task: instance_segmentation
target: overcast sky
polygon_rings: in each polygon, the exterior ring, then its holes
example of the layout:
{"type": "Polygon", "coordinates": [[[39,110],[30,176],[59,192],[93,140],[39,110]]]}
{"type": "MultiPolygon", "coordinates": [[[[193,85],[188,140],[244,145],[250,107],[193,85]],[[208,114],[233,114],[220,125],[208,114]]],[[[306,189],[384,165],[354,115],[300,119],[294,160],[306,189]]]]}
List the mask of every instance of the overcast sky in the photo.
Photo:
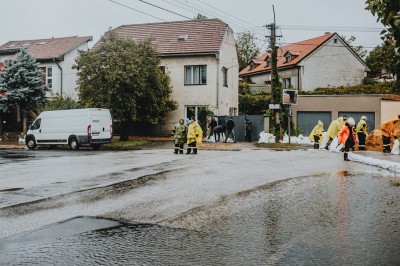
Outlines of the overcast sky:
{"type": "MultiPolygon", "coordinates": [[[[275,8],[276,23],[279,28],[277,33],[282,36],[277,43],[281,45],[296,42],[319,36],[327,32],[337,32],[342,36],[355,36],[356,40],[354,44],[361,45],[370,50],[382,42],[379,36],[380,30],[384,28],[369,11],[365,10],[365,0],[254,0],[248,1],[236,0],[115,0],[0,0],[0,6],[2,22],[0,29],[0,45],[12,40],[25,40],[58,37],[75,36],[93,36],[93,41],[88,46],[93,46],[109,27],[115,28],[121,25],[183,20],[194,17],[199,13],[211,18],[218,18],[228,23],[235,33],[246,31],[253,32],[261,43],[265,43],[265,36],[270,34],[264,26],[273,22],[273,15],[272,4],[275,8]],[[172,12],[159,9],[149,4],[163,8],[172,12]]],[[[267,49],[267,43],[262,49],[267,49]]]]}

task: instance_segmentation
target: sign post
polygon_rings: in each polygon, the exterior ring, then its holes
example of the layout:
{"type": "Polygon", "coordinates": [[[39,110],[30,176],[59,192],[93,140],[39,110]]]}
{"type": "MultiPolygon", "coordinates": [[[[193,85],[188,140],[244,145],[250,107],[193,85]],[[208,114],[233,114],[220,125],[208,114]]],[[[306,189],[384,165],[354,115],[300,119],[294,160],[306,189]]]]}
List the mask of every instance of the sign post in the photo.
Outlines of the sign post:
{"type": "Polygon", "coordinates": [[[298,91],[293,89],[283,89],[282,102],[283,104],[288,105],[289,105],[288,118],[288,129],[289,145],[291,142],[291,125],[292,109],[292,105],[297,105],[298,95],[298,91]]]}

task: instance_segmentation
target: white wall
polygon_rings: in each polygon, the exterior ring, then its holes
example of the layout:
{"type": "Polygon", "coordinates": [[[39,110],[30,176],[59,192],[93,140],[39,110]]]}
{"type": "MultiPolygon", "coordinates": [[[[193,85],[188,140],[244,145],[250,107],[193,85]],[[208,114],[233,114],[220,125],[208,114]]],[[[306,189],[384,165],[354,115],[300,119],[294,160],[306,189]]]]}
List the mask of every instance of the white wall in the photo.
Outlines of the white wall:
{"type": "MultiPolygon", "coordinates": [[[[63,96],[70,96],[75,99],[78,99],[76,88],[77,87],[76,82],[77,78],[76,73],[78,72],[74,69],[72,69],[72,65],[75,63],[75,59],[78,54],[78,50],[88,51],[88,43],[86,42],[70,52],[64,56],[64,60],[58,63],[62,70],[62,72],[55,62],[38,62],[40,67],[51,67],[53,75],[52,80],[52,86],[51,90],[47,94],[47,96],[54,96],[57,94],[61,95],[61,81],[62,83],[62,92],[63,96]]],[[[11,56],[0,55],[0,62],[3,62],[11,56]]]]}
{"type": "Polygon", "coordinates": [[[238,63],[235,45],[232,31],[228,31],[222,44],[219,56],[212,55],[204,56],[165,57],[161,59],[161,65],[166,67],[166,72],[171,78],[171,83],[174,91],[170,97],[178,103],[178,109],[170,113],[167,117],[167,122],[176,122],[185,116],[185,106],[207,106],[217,115],[229,115],[229,109],[234,108],[238,109],[238,63]],[[191,65],[207,65],[207,85],[184,85],[184,67],[191,65]],[[228,68],[228,87],[223,87],[222,67],[228,68]]]}
{"type": "Polygon", "coordinates": [[[306,91],[311,91],[318,87],[356,85],[361,84],[365,74],[365,67],[351,52],[339,38],[333,37],[329,42],[316,51],[306,59],[299,64],[303,68],[301,69],[302,83],[302,89],[306,91]],[[337,43],[334,43],[334,39],[337,39],[337,43]]]}
{"type": "MultiPolygon", "coordinates": [[[[382,100],[381,103],[381,122],[383,122],[387,120],[393,119],[395,116],[400,115],[400,102],[398,101],[388,101],[382,100]]],[[[379,128],[379,125],[377,125],[377,128],[379,128]]]]}

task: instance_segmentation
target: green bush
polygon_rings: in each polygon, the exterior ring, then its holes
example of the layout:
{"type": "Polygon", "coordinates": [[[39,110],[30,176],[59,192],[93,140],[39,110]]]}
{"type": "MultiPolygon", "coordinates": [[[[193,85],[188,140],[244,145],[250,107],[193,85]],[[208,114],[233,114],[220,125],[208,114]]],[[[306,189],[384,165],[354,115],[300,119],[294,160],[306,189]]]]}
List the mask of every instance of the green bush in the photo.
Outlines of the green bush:
{"type": "Polygon", "coordinates": [[[331,88],[318,88],[313,91],[299,91],[299,94],[304,95],[343,95],[366,94],[390,94],[392,93],[391,89],[393,84],[392,82],[387,82],[388,83],[365,84],[353,86],[343,86],[331,88]]]}
{"type": "Polygon", "coordinates": [[[269,108],[268,107],[270,102],[270,97],[269,95],[261,94],[254,94],[256,95],[248,94],[239,94],[239,108],[240,114],[244,114],[259,115],[265,114],[265,110],[269,108]]]}

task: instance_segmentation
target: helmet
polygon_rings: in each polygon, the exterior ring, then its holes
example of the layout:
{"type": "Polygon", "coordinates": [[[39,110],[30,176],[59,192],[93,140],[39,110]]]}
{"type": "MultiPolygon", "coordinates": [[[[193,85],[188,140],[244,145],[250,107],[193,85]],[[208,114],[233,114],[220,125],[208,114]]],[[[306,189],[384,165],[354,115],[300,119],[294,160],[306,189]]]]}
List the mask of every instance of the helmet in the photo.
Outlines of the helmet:
{"type": "Polygon", "coordinates": [[[354,118],[351,117],[347,119],[349,120],[346,122],[348,122],[350,126],[355,126],[355,122],[354,118]]]}
{"type": "Polygon", "coordinates": [[[361,116],[360,120],[361,119],[362,120],[366,120],[368,118],[365,116],[361,116]]]}

